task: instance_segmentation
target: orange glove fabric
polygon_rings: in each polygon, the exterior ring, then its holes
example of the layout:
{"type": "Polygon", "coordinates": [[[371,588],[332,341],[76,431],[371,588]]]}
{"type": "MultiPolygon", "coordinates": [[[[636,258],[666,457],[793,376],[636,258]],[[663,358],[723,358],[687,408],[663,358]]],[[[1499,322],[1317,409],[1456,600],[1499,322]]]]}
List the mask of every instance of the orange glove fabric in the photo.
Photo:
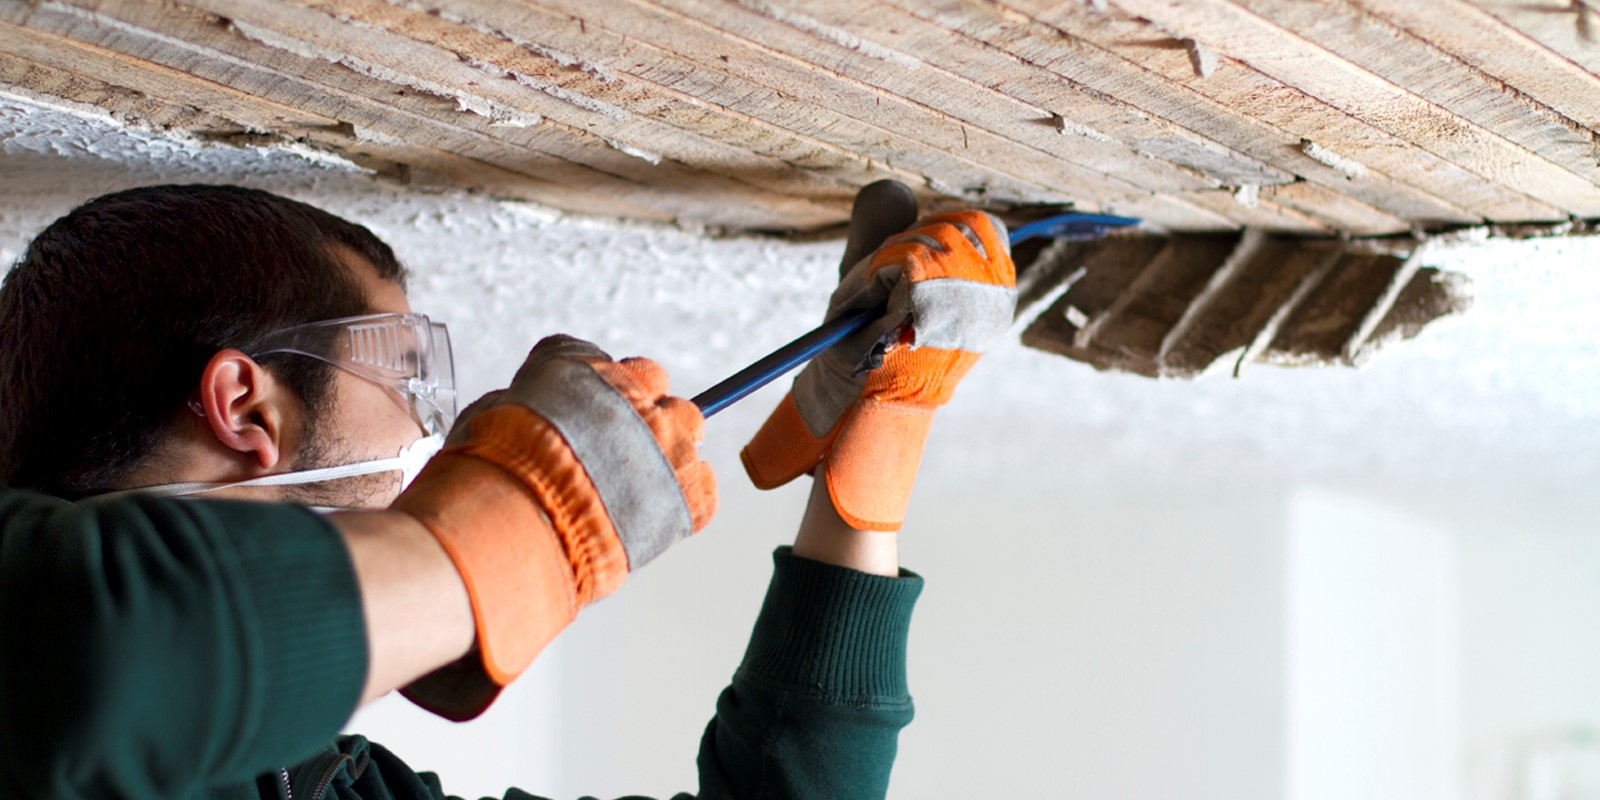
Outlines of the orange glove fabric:
{"type": "Polygon", "coordinates": [[[430,462],[392,507],[415,516],[432,532],[460,572],[473,609],[477,635],[476,653],[410,684],[402,693],[428,710],[452,720],[470,719],[480,714],[584,606],[613,592],[630,572],[709,522],[716,505],[715,476],[697,454],[704,420],[692,402],[668,396],[667,375],[656,363],[641,358],[615,362],[588,342],[556,336],[537,345],[509,388],[474,405],[452,433],[445,449],[430,462]]]}
{"type": "Polygon", "coordinates": [[[829,317],[888,301],[886,316],[812,362],[797,378],[793,389],[740,455],[756,486],[769,489],[822,466],[832,502],[843,520],[857,529],[890,531],[900,528],[934,410],[948,401],[963,376],[1010,325],[1015,309],[1015,267],[1011,259],[1005,225],[984,212],[968,211],[930,216],[915,228],[893,237],[845,275],[830,304],[829,317]]]}

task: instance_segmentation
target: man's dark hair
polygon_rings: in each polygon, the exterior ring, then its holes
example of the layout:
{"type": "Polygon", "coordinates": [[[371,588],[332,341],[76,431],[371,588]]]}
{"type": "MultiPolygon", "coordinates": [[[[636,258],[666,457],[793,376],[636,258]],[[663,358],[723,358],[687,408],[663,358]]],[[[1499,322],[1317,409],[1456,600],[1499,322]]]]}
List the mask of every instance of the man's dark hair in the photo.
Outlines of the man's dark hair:
{"type": "MultiPolygon", "coordinates": [[[[369,313],[368,299],[340,253],[345,250],[366,260],[383,278],[404,284],[404,271],[390,248],[365,228],[306,204],[239,186],[151,186],[101,196],[66,214],[37,235],[0,287],[0,483],[75,498],[113,489],[156,448],[173,423],[184,414],[206,364],[217,351],[232,346],[248,352],[253,341],[288,325],[369,313]]],[[[295,392],[312,415],[323,406],[334,368],[316,359],[284,355],[259,359],[295,392]]]]}

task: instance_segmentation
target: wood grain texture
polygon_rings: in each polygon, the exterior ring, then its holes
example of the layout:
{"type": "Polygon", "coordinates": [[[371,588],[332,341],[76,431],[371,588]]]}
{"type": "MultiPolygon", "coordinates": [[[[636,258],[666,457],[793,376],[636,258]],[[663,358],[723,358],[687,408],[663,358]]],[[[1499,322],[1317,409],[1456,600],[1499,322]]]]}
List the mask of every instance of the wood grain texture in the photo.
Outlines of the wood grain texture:
{"type": "Polygon", "coordinates": [[[1263,74],[1296,87],[1301,92],[1463,167],[1487,181],[1501,184],[1567,213],[1590,216],[1600,214],[1600,187],[1511,141],[1505,134],[1485,128],[1336,55],[1307,35],[1280,27],[1238,5],[1220,0],[1118,0],[1117,6],[1150,21],[1179,37],[1191,38],[1263,74]]]}
{"type": "MultiPolygon", "coordinates": [[[[175,122],[204,139],[218,139],[241,134],[275,130],[350,158],[353,162],[408,182],[428,183],[430,176],[462,176],[500,196],[543,203],[558,200],[566,207],[595,213],[616,212],[619,206],[627,212],[649,219],[651,209],[627,205],[619,198],[595,195],[592,208],[582,206],[590,199],[564,191],[560,186],[446,151],[355,140],[352,128],[332,117],[317,116],[219,84],[196,82],[190,74],[157,64],[132,59],[118,52],[0,21],[0,46],[9,56],[0,60],[0,76],[23,79],[48,95],[103,108],[135,123],[160,128],[175,122]],[[158,99],[169,93],[175,81],[180,84],[186,103],[178,106],[158,99]]],[[[257,142],[271,143],[265,135],[257,142]]]]}
{"type": "Polygon", "coordinates": [[[1600,216],[1600,15],[1592,0],[1104,0],[610,0],[14,0],[0,3],[0,87],[98,106],[132,123],[240,145],[286,141],[327,151],[398,182],[483,191],[572,211],[710,230],[805,234],[841,226],[856,189],[881,177],[906,181],[930,210],[973,205],[1036,216],[1041,205],[1139,216],[1156,228],[1200,233],[1256,228],[1301,236],[1365,236],[1488,222],[1539,223],[1600,216]]]}
{"type": "MultiPolygon", "coordinates": [[[[1208,77],[1197,76],[1183,43],[1130,15],[1111,9],[1098,13],[1077,5],[1020,0],[1002,3],[932,0],[952,24],[1095,90],[1122,99],[1302,177],[1309,184],[1362,201],[1399,218],[1466,222],[1505,212],[1517,216],[1530,203],[1436,157],[1297,93],[1291,88],[1225,60],[1208,77]],[[1358,180],[1303,155],[1301,140],[1312,134],[1335,137],[1369,155],[1367,175],[1358,180]]],[[[1550,207],[1533,204],[1531,211],[1555,213],[1550,207]]]]}
{"type": "MultiPolygon", "coordinates": [[[[1429,35],[1442,36],[1454,28],[1439,23],[1443,9],[1435,7],[1430,16],[1434,21],[1421,35],[1348,2],[1305,2],[1301,0],[1239,0],[1242,6],[1260,17],[1316,43],[1329,52],[1486,131],[1490,131],[1580,178],[1591,187],[1600,182],[1600,163],[1596,159],[1596,133],[1574,117],[1570,117],[1520,89],[1520,82],[1508,82],[1464,59],[1429,35]]],[[[1576,112],[1574,116],[1589,118],[1600,103],[1600,78],[1574,69],[1561,71],[1570,83],[1558,94],[1529,70],[1517,70],[1513,78],[1524,78],[1576,112]]],[[[1525,39],[1502,27],[1491,37],[1455,42],[1469,56],[1500,49],[1510,42],[1512,51],[1526,50],[1515,45],[1525,39]]],[[[1523,53],[1537,67],[1537,55],[1523,53]]],[[[1498,67],[1507,67],[1502,57],[1495,59],[1498,67]]]]}
{"type": "MultiPolygon", "coordinates": [[[[1557,51],[1560,37],[1545,34],[1544,40],[1503,22],[1485,9],[1464,0],[1346,0],[1357,11],[1381,20],[1432,44],[1491,79],[1502,83],[1501,90],[1524,97],[1593,132],[1600,131],[1600,75],[1593,64],[1587,69],[1557,51]]],[[[1556,27],[1575,33],[1577,14],[1569,5],[1567,23],[1556,27]]],[[[1584,55],[1600,46],[1600,40],[1577,52],[1584,55]]]]}

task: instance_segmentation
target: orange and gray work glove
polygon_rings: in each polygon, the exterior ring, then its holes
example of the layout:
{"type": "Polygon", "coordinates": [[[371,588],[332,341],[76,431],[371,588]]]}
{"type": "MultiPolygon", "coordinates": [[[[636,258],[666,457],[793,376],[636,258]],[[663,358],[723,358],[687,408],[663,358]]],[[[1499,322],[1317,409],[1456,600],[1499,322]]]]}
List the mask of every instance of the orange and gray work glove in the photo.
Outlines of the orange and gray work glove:
{"type": "Polygon", "coordinates": [[[708,523],[716,507],[715,476],[697,452],[705,420],[692,402],[667,395],[667,373],[646,358],[615,361],[591,343],[558,335],[536,345],[508,388],[472,404],[439,453],[392,506],[419,519],[443,546],[465,583],[476,624],[476,647],[471,655],[409,684],[401,692],[422,707],[455,721],[476,717],[586,605],[614,591],[630,573],[708,523]]]}
{"type": "MultiPolygon", "coordinates": [[[[901,526],[934,410],[948,401],[965,372],[1010,328],[1016,304],[1015,273],[1004,223],[984,212],[968,211],[933,215],[887,240],[852,266],[849,246],[840,285],[831,297],[828,318],[888,302],[885,315],[810,362],[797,377],[790,392],[740,455],[755,485],[773,489],[820,466],[832,502],[840,517],[855,529],[893,531],[901,526]]],[[[902,216],[908,198],[914,217],[915,200],[902,185],[900,196],[882,189],[875,200],[867,196],[873,184],[858,197],[852,220],[852,246],[863,215],[902,216]]]]}

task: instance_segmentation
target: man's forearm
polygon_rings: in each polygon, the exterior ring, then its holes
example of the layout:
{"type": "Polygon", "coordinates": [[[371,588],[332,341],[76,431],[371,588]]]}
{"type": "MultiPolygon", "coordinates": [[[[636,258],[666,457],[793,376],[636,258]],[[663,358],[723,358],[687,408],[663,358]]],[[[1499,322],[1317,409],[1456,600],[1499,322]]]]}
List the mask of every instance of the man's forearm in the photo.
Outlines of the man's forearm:
{"type": "Polygon", "coordinates": [[[467,654],[475,639],[473,616],[466,590],[454,565],[436,539],[415,518],[400,512],[352,512],[332,515],[331,520],[345,541],[357,574],[365,617],[369,658],[367,678],[360,702],[367,703],[467,654]]]}
{"type": "Polygon", "coordinates": [[[862,531],[851,527],[839,516],[830,499],[819,467],[810,498],[793,547],[794,555],[871,574],[894,577],[899,574],[898,549],[898,532],[862,531]]]}

